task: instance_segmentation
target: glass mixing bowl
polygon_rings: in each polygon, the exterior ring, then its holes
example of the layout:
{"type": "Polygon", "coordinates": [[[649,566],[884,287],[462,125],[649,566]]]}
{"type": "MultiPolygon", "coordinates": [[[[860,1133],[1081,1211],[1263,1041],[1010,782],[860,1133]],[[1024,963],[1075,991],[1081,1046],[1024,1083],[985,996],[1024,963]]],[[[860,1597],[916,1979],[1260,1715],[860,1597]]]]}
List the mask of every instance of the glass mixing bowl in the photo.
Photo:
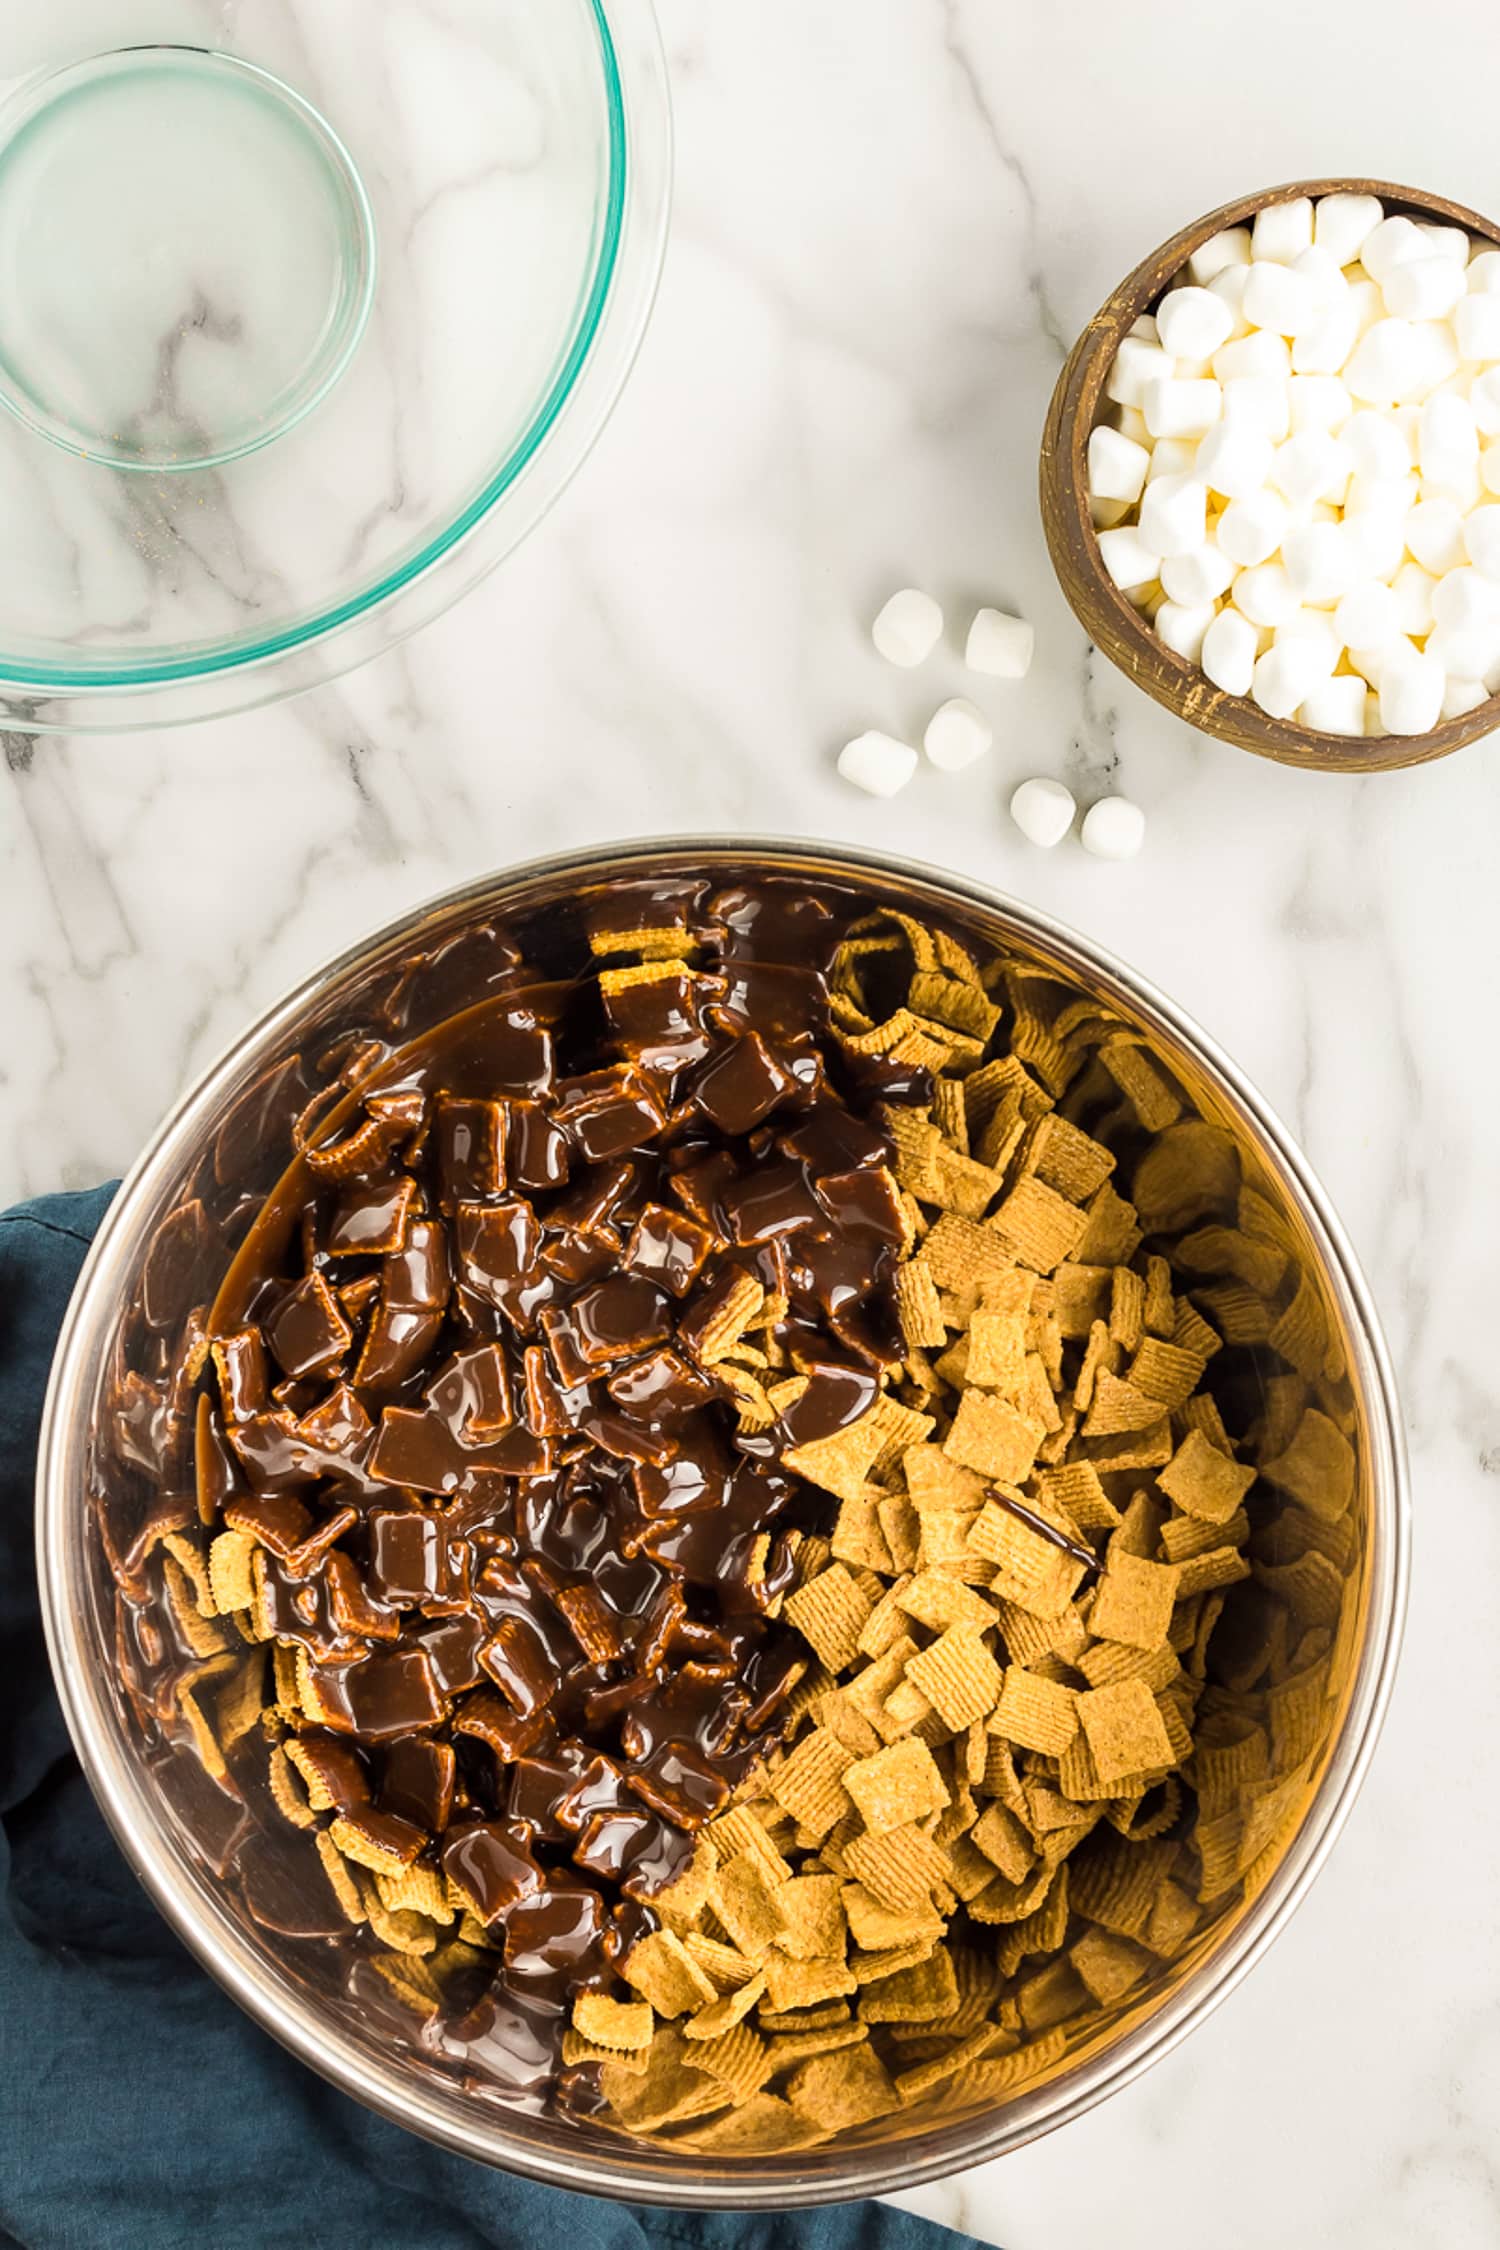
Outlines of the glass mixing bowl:
{"type": "MultiPolygon", "coordinates": [[[[54,1671],[78,1754],[123,1850],[167,1918],[204,1964],[265,2029],[351,2095],[451,2149],[561,2186],[685,2206],[778,2207],[906,2187],[997,2155],[1074,2116],[1135,2076],[1213,2009],[1272,1941],[1329,1853],[1372,1751],[1395,1667],[1407,1579],[1409,1511],[1397,1398],[1374,1312],[1351,1251],[1318,1185],[1275,1117],[1201,1031],[1131,972],[1045,917],[974,883],[854,851],[760,839],[676,839],[571,854],[489,877],[417,911],[356,946],[266,1014],[180,1104],[138,1162],[106,1218],[65,1322],[48,1400],[39,1458],[39,1567],[54,1671]],[[214,1869],[224,1847],[223,1802],[190,1758],[145,1748],[115,1678],[113,1588],[98,1525],[108,1515],[117,1547],[129,1540],[152,1486],[140,1467],[171,1440],[160,1369],[191,1308],[208,1301],[257,1204],[289,1157],[291,1120],[364,1039],[388,1041],[421,976],[424,1010],[452,1011],[481,992],[497,958],[482,933],[496,921],[537,941],[575,925],[579,902],[625,877],[707,874],[728,883],[765,871],[843,885],[927,920],[944,919],[1015,962],[1044,971],[1149,1043],[1201,1117],[1232,1136],[1243,1183],[1258,1190],[1300,1274],[1297,1357],[1315,1337],[1319,1395],[1347,1432],[1356,1460],[1354,1501],[1308,1577],[1330,1646],[1305,1754],[1256,1839],[1247,1877],[1223,1884],[1186,1952],[1146,1986],[1073,2028],[1064,2052],[997,2106],[963,2108],[942,2093],[799,2154],[716,2156],[662,2138],[634,2141],[508,2104],[383,2011],[377,2016],[328,1965],[328,1948],[275,1946],[214,1869]]],[[[1244,1347],[1235,1381],[1261,1384],[1265,1358],[1244,1347]]]]}
{"type": "Polygon", "coordinates": [[[210,9],[203,0],[62,0],[46,9],[10,10],[0,32],[0,489],[9,564],[0,598],[0,725],[39,732],[142,728],[252,707],[349,669],[436,616],[509,552],[553,502],[600,432],[640,343],[661,264],[670,196],[670,125],[665,70],[650,0],[318,0],[317,7],[210,9]]]}

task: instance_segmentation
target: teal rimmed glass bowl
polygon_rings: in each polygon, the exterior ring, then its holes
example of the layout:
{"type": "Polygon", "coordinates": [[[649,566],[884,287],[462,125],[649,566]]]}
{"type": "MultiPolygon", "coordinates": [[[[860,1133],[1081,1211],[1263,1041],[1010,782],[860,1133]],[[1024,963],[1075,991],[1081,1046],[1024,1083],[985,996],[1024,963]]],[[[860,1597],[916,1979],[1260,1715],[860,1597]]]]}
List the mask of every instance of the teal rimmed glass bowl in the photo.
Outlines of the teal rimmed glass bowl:
{"type": "Polygon", "coordinates": [[[10,566],[0,583],[0,725],[35,732],[129,730],[198,719],[273,701],[354,667],[439,614],[514,548],[556,498],[604,425],[643,335],[661,265],[671,184],[666,76],[650,0],[325,0],[288,9],[234,11],[226,44],[208,47],[195,0],[70,0],[0,27],[0,493],[10,566]]]}

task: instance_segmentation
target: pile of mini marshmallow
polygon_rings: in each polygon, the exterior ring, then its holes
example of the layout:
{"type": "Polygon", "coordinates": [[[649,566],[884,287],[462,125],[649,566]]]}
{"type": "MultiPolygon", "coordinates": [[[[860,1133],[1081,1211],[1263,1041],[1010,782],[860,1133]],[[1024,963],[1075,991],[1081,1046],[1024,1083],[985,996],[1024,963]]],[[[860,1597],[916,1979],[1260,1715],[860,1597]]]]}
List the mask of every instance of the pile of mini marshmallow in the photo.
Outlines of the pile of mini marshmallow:
{"type": "MultiPolygon", "coordinates": [[[[875,648],[890,662],[907,670],[922,665],[938,646],[944,623],[941,605],[922,589],[904,588],[889,597],[871,627],[875,648]]],[[[1027,676],[1034,651],[1034,628],[1025,620],[992,608],[980,608],[971,623],[965,643],[965,661],[971,671],[994,678],[1018,680],[1027,676]]],[[[845,780],[875,796],[892,797],[914,777],[919,761],[915,747],[880,730],[868,730],[852,738],[838,755],[838,771],[845,780]]],[[[994,733],[983,713],[968,699],[956,696],[940,705],[923,733],[923,747],[930,763],[944,772],[962,771],[988,752],[994,733]]],[[[1077,806],[1069,789],[1046,776],[1021,782],[1010,800],[1011,817],[1027,839],[1045,849],[1057,845],[1072,826],[1077,806]]],[[[1098,800],[1085,815],[1080,834],[1084,847],[1103,859],[1134,858],[1145,837],[1145,818],[1139,807],[1120,796],[1098,800]]]]}
{"type": "Polygon", "coordinates": [[[1422,734],[1500,690],[1500,250],[1476,247],[1466,230],[1387,215],[1376,196],[1341,193],[1277,204],[1202,244],[1159,304],[1121,343],[1105,387],[1115,415],[1089,435],[1089,499],[1106,571],[1164,641],[1226,693],[1251,697],[1267,715],[1338,735],[1422,734]]]}

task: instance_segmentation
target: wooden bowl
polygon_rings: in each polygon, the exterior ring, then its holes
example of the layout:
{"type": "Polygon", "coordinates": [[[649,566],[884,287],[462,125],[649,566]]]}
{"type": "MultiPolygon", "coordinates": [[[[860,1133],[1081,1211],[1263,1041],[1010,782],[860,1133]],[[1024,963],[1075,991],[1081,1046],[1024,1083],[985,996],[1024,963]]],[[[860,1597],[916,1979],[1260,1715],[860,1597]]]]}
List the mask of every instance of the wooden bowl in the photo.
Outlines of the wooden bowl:
{"type": "Polygon", "coordinates": [[[1134,269],[1089,323],[1062,369],[1049,407],[1040,458],[1040,497],[1045,536],[1063,591],[1093,642],[1142,689],[1193,727],[1259,755],[1302,768],[1356,773],[1408,767],[1447,755],[1500,728],[1500,695],[1420,736],[1342,737],[1267,716],[1250,698],[1232,696],[1216,688],[1196,665],[1170,650],[1107,575],[1089,512],[1086,467],[1087,438],[1100,417],[1104,387],[1117,347],[1137,317],[1151,310],[1195,249],[1222,229],[1247,223],[1263,208],[1298,198],[1341,191],[1376,194],[1389,212],[1453,223],[1500,249],[1500,227],[1457,202],[1374,179],[1322,179],[1294,182],[1233,201],[1183,229],[1134,269]]]}

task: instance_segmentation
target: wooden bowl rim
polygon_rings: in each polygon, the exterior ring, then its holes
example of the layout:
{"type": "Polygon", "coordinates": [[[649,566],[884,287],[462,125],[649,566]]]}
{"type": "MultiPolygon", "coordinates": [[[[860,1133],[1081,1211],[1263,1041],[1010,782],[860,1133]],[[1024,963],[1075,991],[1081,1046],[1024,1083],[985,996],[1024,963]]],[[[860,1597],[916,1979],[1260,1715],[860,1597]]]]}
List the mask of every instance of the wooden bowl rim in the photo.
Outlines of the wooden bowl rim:
{"type": "Polygon", "coordinates": [[[1193,250],[1217,233],[1281,202],[1336,193],[1376,194],[1390,211],[1448,220],[1500,249],[1500,223],[1436,194],[1376,179],[1326,178],[1290,182],[1234,199],[1181,229],[1135,266],[1086,325],[1059,375],[1047,417],[1041,453],[1042,512],[1049,551],[1064,592],[1093,640],[1146,692],[1196,729],[1261,756],[1308,770],[1349,773],[1400,770],[1451,754],[1500,728],[1500,694],[1419,736],[1344,737],[1269,718],[1249,697],[1231,696],[1213,687],[1199,667],[1168,648],[1107,574],[1088,506],[1086,450],[1115,353],[1133,321],[1156,301],[1193,250]],[[1104,621],[1136,660],[1124,663],[1097,629],[1104,621]],[[1075,554],[1059,552],[1071,528],[1075,554]]]}

